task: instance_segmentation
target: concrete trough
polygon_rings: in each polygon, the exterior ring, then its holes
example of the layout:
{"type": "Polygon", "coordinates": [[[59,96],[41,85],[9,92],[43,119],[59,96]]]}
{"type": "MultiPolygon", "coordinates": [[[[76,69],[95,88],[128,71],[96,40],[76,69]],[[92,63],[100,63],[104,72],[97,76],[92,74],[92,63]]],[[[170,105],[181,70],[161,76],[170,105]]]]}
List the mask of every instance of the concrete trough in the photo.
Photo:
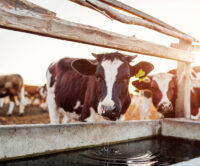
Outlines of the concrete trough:
{"type": "Polygon", "coordinates": [[[182,118],[178,118],[174,119],[170,118],[172,119],[166,119],[162,120],[161,131],[161,135],[164,136],[176,137],[177,138],[188,139],[193,140],[200,141],[200,121],[190,120],[182,118]]]}
{"type": "Polygon", "coordinates": [[[161,124],[161,120],[149,120],[145,121],[133,121],[121,122],[87,123],[77,123],[62,125],[12,125],[0,126],[0,161],[19,158],[23,158],[31,156],[37,156],[43,154],[47,154],[81,148],[85,147],[98,146],[103,144],[107,144],[123,142],[133,140],[137,140],[143,138],[147,138],[156,136],[160,135],[161,124]]]}
{"type": "Polygon", "coordinates": [[[79,148],[98,146],[105,144],[111,144],[136,140],[158,136],[167,136],[200,141],[200,122],[198,121],[187,120],[182,118],[178,118],[176,119],[150,120],[141,121],[113,122],[91,123],[75,123],[63,125],[19,125],[4,125],[0,126],[0,161],[8,160],[12,159],[23,158],[33,156],[38,156],[44,154],[49,154],[57,152],[68,151],[74,149],[81,149],[79,148]]]}

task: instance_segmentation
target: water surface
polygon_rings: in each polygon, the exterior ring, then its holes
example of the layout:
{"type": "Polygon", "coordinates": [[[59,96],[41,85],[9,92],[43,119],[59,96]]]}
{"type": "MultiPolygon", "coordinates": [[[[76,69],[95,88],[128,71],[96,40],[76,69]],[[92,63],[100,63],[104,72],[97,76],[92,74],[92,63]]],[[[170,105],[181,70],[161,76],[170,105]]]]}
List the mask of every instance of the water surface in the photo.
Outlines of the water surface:
{"type": "Polygon", "coordinates": [[[168,137],[158,137],[156,138],[148,139],[136,141],[114,145],[108,145],[87,149],[81,150],[77,150],[38,157],[34,157],[21,160],[8,161],[4,162],[0,162],[0,166],[4,165],[7,166],[26,166],[24,165],[33,166],[40,166],[38,165],[47,166],[108,166],[151,166],[164,166],[175,163],[188,160],[200,156],[200,142],[184,140],[176,139],[168,137]]]}

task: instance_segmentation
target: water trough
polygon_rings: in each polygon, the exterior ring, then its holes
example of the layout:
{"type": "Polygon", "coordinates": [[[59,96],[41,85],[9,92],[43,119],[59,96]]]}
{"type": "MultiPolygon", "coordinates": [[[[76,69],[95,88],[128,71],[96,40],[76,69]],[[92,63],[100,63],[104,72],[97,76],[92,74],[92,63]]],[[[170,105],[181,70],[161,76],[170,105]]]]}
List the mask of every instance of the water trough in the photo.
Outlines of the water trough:
{"type": "MultiPolygon", "coordinates": [[[[150,138],[163,136],[180,138],[183,139],[187,139],[195,141],[200,141],[200,131],[199,133],[200,122],[188,120],[182,118],[176,119],[151,120],[139,121],[116,122],[92,123],[77,123],[62,125],[10,125],[0,126],[0,161],[3,161],[42,155],[47,154],[85,148],[92,147],[109,144],[114,144],[122,142],[128,142],[136,140],[141,140],[146,138],[150,138]]],[[[190,161],[200,163],[200,159],[198,158],[190,161]]]]}
{"type": "Polygon", "coordinates": [[[79,149],[85,147],[90,147],[97,146],[105,144],[111,144],[133,140],[152,137],[160,135],[160,128],[161,120],[150,120],[148,121],[134,121],[124,122],[90,123],[77,123],[62,125],[6,125],[0,127],[0,160],[6,160],[33,156],[37,156],[43,154],[47,154],[64,151],[68,151],[74,149],[79,149]]]}

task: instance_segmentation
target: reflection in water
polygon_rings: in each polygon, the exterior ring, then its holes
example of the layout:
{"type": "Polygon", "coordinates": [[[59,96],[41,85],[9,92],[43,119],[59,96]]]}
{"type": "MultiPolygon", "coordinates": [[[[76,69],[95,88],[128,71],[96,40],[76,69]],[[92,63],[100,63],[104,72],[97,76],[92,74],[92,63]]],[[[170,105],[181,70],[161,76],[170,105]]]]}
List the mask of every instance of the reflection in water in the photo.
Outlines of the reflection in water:
{"type": "Polygon", "coordinates": [[[59,153],[45,156],[29,158],[21,160],[10,161],[4,162],[0,162],[0,166],[35,166],[70,166],[125,166],[166,166],[175,163],[188,160],[200,156],[200,143],[198,142],[182,140],[178,139],[174,139],[166,137],[158,137],[160,138],[149,139],[120,144],[114,145],[106,145],[103,147],[99,147],[82,150],[79,150],[68,152],[59,153]]]}
{"type": "Polygon", "coordinates": [[[137,166],[147,165],[145,166],[151,165],[158,162],[155,160],[156,156],[157,155],[153,155],[149,150],[148,152],[144,154],[140,154],[136,156],[132,156],[132,155],[129,151],[123,152],[122,152],[118,149],[107,146],[105,146],[99,150],[95,151],[91,151],[90,153],[83,154],[84,157],[98,161],[105,165],[125,165],[132,166],[139,165],[137,166]]]}
{"type": "Polygon", "coordinates": [[[137,166],[135,165],[140,166],[150,166],[158,162],[156,159],[157,156],[154,154],[154,156],[151,152],[147,152],[146,154],[136,157],[127,158],[127,165],[130,166],[137,166]]]}

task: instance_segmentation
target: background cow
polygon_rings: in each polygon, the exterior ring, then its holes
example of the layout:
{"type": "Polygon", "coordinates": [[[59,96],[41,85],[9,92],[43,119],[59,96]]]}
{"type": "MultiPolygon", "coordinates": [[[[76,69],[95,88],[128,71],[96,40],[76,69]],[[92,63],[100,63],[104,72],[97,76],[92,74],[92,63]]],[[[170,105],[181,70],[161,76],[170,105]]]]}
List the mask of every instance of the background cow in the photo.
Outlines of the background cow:
{"type": "MultiPolygon", "coordinates": [[[[149,90],[149,92],[145,92],[151,94],[148,96],[146,96],[146,100],[152,100],[152,101],[154,105],[157,109],[160,112],[166,117],[175,117],[175,103],[177,96],[177,88],[176,73],[176,69],[172,70],[167,73],[160,73],[147,77],[150,78],[141,82],[137,81],[137,80],[132,83],[135,87],[141,90],[149,90]]],[[[199,112],[200,106],[200,100],[199,102],[200,96],[200,84],[198,85],[192,85],[191,88],[191,97],[190,101],[191,105],[191,118],[194,119],[198,119],[200,116],[200,110],[199,112]]],[[[200,79],[199,77],[200,71],[200,66],[195,66],[197,67],[193,67],[192,71],[191,78],[196,78],[200,79]]],[[[145,102],[144,104],[147,110],[148,110],[149,104],[148,106],[145,102]]],[[[149,113],[146,111],[146,115],[147,114],[149,113]]]]}
{"type": "Polygon", "coordinates": [[[17,97],[19,101],[19,115],[23,115],[24,111],[23,108],[24,92],[23,81],[22,77],[18,74],[13,74],[9,75],[4,75],[0,76],[0,98],[4,98],[4,97],[8,96],[10,100],[9,108],[7,114],[8,115],[12,115],[15,103],[15,97],[17,97]]]}
{"type": "Polygon", "coordinates": [[[141,62],[132,67],[129,63],[137,56],[127,56],[117,52],[112,53],[98,54],[92,54],[97,59],[94,61],[83,59],[63,58],[56,63],[50,65],[47,71],[47,98],[51,123],[59,123],[59,113],[64,113],[63,123],[78,120],[90,122],[102,121],[106,119],[111,120],[122,120],[131,100],[130,99],[128,88],[129,82],[130,77],[135,76],[139,71],[143,71],[144,74],[141,76],[146,76],[149,72],[153,70],[153,64],[146,62],[141,62]]]}
{"type": "Polygon", "coordinates": [[[47,110],[46,98],[47,94],[46,89],[46,84],[42,86],[28,85],[23,86],[25,87],[25,93],[26,105],[28,104],[39,105],[40,105],[40,106],[42,109],[47,110]]]}
{"type": "Polygon", "coordinates": [[[161,113],[166,117],[173,117],[175,116],[175,112],[174,112],[176,97],[177,97],[176,92],[177,94],[176,78],[177,77],[172,74],[166,73],[158,73],[148,77],[148,79],[146,79],[140,82],[138,81],[137,80],[132,82],[132,85],[136,87],[137,89],[142,90],[143,94],[145,99],[142,105],[141,110],[142,111],[145,113],[145,116],[148,120],[148,111],[151,103],[153,102],[154,105],[160,113],[161,113]]]}
{"type": "MultiPolygon", "coordinates": [[[[5,105],[3,104],[9,104],[10,102],[10,100],[8,96],[0,98],[0,106],[1,108],[5,105]]],[[[19,103],[17,99],[16,100],[16,95],[15,98],[14,97],[16,105],[20,106],[19,105],[19,103]],[[16,103],[16,101],[17,101],[17,102],[16,103]]]]}

